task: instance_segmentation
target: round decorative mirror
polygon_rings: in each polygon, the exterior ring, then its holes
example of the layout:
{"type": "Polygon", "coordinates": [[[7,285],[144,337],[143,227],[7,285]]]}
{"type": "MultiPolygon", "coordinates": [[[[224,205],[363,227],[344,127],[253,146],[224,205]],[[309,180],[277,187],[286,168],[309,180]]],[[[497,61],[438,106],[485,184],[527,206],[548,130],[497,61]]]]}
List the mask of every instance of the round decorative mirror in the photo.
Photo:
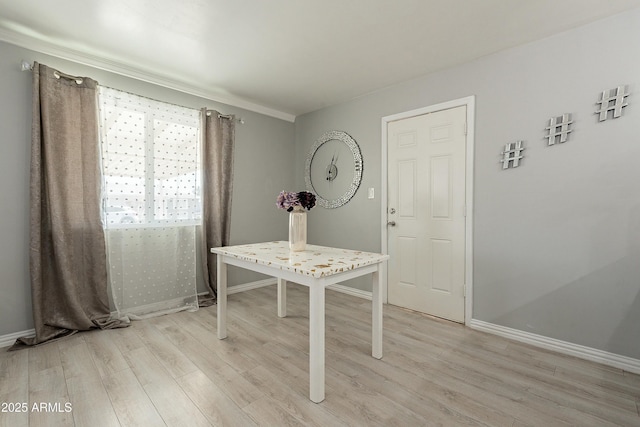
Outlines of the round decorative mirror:
{"type": "Polygon", "coordinates": [[[363,162],[360,148],[354,139],[346,133],[341,131],[328,131],[317,140],[312,147],[307,158],[305,170],[305,180],[307,190],[315,194],[319,205],[328,208],[336,208],[345,204],[353,197],[361,182],[363,167],[363,162]]]}

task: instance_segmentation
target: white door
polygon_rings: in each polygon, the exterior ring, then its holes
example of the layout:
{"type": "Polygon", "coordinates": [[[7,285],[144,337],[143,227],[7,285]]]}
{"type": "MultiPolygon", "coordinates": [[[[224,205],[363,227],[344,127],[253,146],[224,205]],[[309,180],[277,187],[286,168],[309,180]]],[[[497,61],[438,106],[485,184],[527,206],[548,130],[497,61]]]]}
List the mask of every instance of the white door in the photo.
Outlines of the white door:
{"type": "Polygon", "coordinates": [[[388,156],[388,252],[391,256],[388,266],[388,303],[400,306],[458,322],[464,322],[465,248],[465,205],[466,105],[390,122],[387,126],[388,156]]]}

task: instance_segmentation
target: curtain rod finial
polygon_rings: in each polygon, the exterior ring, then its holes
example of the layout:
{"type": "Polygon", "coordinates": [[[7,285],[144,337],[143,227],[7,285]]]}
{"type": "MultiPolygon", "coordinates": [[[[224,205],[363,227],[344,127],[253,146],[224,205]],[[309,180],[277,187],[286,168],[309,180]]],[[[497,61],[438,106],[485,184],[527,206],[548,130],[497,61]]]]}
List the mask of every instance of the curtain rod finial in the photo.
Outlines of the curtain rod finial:
{"type": "Polygon", "coordinates": [[[21,71],[29,71],[33,69],[33,65],[28,62],[24,60],[21,63],[21,71]]]}

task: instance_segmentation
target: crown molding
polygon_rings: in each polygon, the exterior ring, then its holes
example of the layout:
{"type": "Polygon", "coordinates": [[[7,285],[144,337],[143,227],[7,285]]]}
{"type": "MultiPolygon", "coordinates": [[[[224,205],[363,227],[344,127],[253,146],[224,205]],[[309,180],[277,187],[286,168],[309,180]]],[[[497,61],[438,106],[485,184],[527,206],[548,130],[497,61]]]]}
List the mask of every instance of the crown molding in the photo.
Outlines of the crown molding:
{"type": "Polygon", "coordinates": [[[153,74],[140,71],[132,68],[125,64],[63,47],[0,27],[0,40],[17,46],[59,58],[106,71],[188,94],[196,96],[279,119],[295,123],[295,115],[264,106],[233,96],[224,96],[214,92],[153,74]]]}

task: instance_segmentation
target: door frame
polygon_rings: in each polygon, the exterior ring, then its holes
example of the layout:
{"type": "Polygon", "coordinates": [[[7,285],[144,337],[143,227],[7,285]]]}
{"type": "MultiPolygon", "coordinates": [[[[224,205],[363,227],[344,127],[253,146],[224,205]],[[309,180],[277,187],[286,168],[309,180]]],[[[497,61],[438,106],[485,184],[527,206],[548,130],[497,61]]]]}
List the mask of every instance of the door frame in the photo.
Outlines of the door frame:
{"type": "MultiPolygon", "coordinates": [[[[465,188],[465,282],[464,286],[465,304],[465,325],[469,325],[472,318],[473,302],[473,206],[475,123],[475,95],[470,96],[428,106],[383,117],[381,121],[381,198],[381,246],[383,254],[388,254],[388,229],[387,225],[388,217],[388,143],[387,136],[388,126],[390,122],[466,105],[466,155],[465,161],[466,165],[465,188]]],[[[384,303],[388,303],[388,268],[384,262],[381,270],[383,299],[384,303]]]]}

